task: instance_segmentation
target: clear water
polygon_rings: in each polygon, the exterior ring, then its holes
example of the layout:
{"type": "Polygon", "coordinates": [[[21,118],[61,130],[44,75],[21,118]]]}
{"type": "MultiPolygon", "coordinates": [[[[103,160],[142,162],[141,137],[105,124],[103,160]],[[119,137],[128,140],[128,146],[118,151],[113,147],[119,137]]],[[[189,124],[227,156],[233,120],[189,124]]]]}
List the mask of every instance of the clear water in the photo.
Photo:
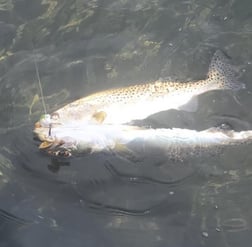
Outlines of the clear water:
{"type": "Polygon", "coordinates": [[[252,22],[252,6],[249,0],[237,1],[149,1],[145,0],[131,1],[48,1],[6,1],[0,2],[0,42],[1,50],[0,71],[0,228],[0,246],[140,246],[179,246],[251,246],[251,239],[251,165],[251,146],[237,147],[217,156],[209,156],[182,162],[167,160],[156,150],[144,155],[139,161],[132,161],[110,154],[95,154],[64,161],[56,161],[39,152],[32,134],[33,124],[43,112],[41,100],[36,100],[39,92],[34,63],[34,57],[38,64],[47,110],[52,111],[75,99],[103,89],[163,78],[170,78],[182,81],[204,78],[213,52],[220,48],[233,58],[241,80],[246,83],[247,89],[234,95],[227,92],[213,92],[200,96],[200,109],[195,113],[171,111],[157,114],[140,123],[153,126],[205,129],[226,122],[237,130],[252,129],[251,102],[252,22]]]}

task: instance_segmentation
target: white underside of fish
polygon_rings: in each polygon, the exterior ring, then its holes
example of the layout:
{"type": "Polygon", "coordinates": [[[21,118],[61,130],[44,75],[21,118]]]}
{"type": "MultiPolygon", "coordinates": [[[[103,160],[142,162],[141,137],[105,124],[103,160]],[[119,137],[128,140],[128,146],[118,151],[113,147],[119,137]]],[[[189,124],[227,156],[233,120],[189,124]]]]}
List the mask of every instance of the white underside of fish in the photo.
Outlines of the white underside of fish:
{"type": "MultiPolygon", "coordinates": [[[[79,126],[79,127],[69,125],[69,126],[51,128],[51,136],[44,137],[44,141],[50,141],[59,144],[56,148],[62,148],[74,152],[82,153],[88,150],[92,152],[96,152],[116,150],[118,146],[122,146],[129,147],[132,142],[136,142],[140,145],[147,145],[160,148],[162,150],[166,150],[168,151],[175,148],[180,148],[184,150],[188,149],[193,150],[199,148],[209,149],[218,147],[243,144],[244,143],[252,143],[252,130],[237,132],[230,130],[222,130],[218,128],[211,128],[203,131],[199,131],[187,129],[171,128],[173,129],[148,129],[125,125],[93,125],[79,126]]],[[[38,135],[41,134],[37,132],[38,135]]]]}

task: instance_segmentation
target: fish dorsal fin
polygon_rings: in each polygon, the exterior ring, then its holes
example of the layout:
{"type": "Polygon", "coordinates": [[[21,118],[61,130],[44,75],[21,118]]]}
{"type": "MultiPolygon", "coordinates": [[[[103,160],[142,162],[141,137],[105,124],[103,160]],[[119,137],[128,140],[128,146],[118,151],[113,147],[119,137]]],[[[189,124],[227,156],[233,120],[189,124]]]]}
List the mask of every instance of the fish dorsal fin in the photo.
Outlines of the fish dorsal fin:
{"type": "Polygon", "coordinates": [[[107,113],[103,111],[101,111],[94,113],[92,116],[93,120],[94,119],[99,123],[103,123],[106,117],[107,117],[107,113]]]}
{"type": "Polygon", "coordinates": [[[230,64],[230,60],[224,55],[224,53],[219,50],[217,50],[214,54],[211,61],[209,68],[208,77],[209,82],[218,86],[217,88],[222,89],[240,90],[245,88],[245,85],[237,80],[236,74],[235,71],[234,66],[230,64]]]}

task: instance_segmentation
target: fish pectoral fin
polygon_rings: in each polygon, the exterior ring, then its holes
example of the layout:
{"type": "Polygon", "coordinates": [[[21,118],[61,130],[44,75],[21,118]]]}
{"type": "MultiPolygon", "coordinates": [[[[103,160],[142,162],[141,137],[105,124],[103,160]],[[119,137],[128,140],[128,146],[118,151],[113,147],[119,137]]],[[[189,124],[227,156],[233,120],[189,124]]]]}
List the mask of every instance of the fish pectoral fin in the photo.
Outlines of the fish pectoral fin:
{"type": "Polygon", "coordinates": [[[181,110],[189,112],[196,112],[198,108],[198,97],[196,96],[194,97],[187,103],[179,107],[178,109],[181,110]]]}
{"type": "Polygon", "coordinates": [[[116,153],[118,156],[131,162],[132,163],[140,162],[143,159],[140,156],[133,151],[127,147],[127,145],[119,143],[116,143],[113,149],[116,153]]]}
{"type": "Polygon", "coordinates": [[[97,112],[92,115],[93,119],[94,119],[99,123],[103,123],[106,117],[107,117],[107,113],[103,111],[98,111],[100,112],[97,112]]]}

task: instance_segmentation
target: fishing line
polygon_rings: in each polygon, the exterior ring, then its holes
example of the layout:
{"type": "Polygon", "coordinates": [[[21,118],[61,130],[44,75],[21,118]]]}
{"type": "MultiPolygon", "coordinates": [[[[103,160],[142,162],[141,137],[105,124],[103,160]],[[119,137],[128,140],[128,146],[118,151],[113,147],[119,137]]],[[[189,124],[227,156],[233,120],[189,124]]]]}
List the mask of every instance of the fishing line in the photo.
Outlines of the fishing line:
{"type": "Polygon", "coordinates": [[[42,106],[43,104],[44,113],[47,114],[46,106],[45,104],[43,91],[42,87],[39,73],[38,68],[38,66],[35,56],[36,55],[33,49],[34,56],[33,59],[35,67],[37,79],[38,80],[39,88],[41,96],[42,106]]]}
{"type": "Polygon", "coordinates": [[[50,122],[49,127],[49,129],[48,136],[51,137],[51,133],[52,125],[50,122]]]}

